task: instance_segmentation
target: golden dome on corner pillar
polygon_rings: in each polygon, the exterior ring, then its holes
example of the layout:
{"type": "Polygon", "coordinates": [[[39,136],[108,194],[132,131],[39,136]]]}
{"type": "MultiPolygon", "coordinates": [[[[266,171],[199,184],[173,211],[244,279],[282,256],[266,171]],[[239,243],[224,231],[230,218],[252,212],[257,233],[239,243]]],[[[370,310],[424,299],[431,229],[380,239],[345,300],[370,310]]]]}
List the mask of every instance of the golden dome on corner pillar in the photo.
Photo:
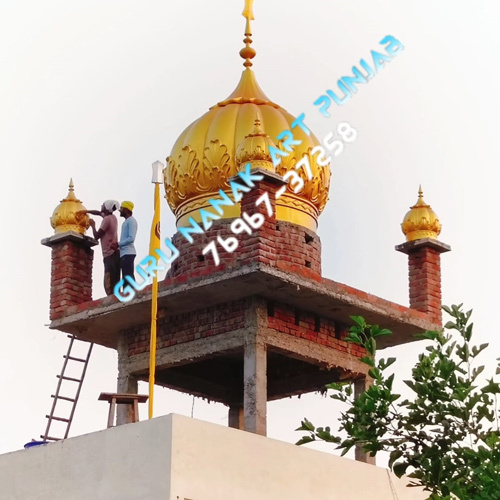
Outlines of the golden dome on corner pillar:
{"type": "Polygon", "coordinates": [[[73,180],[70,179],[68,195],[60,203],[55,209],[50,219],[51,225],[54,229],[56,234],[72,231],[76,232],[83,235],[89,226],[89,216],[86,214],[79,214],[78,212],[86,209],[80,200],[75,197],[73,180]]]}
{"type": "Polygon", "coordinates": [[[406,237],[407,241],[412,241],[425,238],[430,238],[437,239],[437,237],[441,231],[441,224],[436,214],[432,209],[423,199],[423,193],[421,187],[419,187],[419,194],[417,202],[410,209],[405,216],[401,228],[406,237]]]}

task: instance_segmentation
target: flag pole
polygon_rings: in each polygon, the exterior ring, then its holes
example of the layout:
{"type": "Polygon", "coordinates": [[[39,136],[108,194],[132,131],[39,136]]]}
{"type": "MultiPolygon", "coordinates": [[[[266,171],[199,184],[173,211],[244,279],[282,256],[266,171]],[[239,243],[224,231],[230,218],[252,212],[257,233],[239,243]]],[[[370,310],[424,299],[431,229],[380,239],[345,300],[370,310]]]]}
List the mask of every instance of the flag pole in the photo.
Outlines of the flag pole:
{"type": "MultiPolygon", "coordinates": [[[[151,325],[150,346],[149,383],[149,404],[148,419],[153,418],[153,397],[155,381],[156,354],[157,334],[156,330],[157,316],[158,276],[155,272],[152,285],[151,325]]],[[[154,192],[154,213],[151,230],[150,245],[149,255],[158,258],[158,255],[153,251],[160,248],[160,200],[159,187],[163,180],[163,171],[164,165],[159,161],[155,161],[152,165],[153,172],[152,181],[155,185],[154,192]]]]}

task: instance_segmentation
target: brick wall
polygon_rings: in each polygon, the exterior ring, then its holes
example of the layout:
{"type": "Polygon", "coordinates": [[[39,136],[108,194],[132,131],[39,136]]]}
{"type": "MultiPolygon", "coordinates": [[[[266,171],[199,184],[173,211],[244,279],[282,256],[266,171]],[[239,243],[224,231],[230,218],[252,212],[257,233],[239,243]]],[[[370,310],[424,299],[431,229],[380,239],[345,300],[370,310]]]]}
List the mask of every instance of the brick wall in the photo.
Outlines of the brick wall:
{"type": "MultiPolygon", "coordinates": [[[[159,310],[159,318],[157,324],[157,345],[158,349],[236,330],[244,327],[245,319],[245,300],[239,300],[205,308],[185,314],[162,316],[166,311],[159,310]]],[[[149,352],[150,340],[150,323],[139,325],[124,332],[128,338],[128,356],[149,352]]]]}
{"type": "Polygon", "coordinates": [[[61,241],[52,245],[51,283],[50,304],[50,319],[54,320],[62,316],[68,306],[75,305],[92,300],[92,272],[93,250],[87,246],[83,246],[73,241],[61,241]]]}
{"type": "Polygon", "coordinates": [[[251,215],[258,212],[265,216],[265,221],[261,227],[249,234],[245,232],[235,235],[230,230],[231,220],[216,221],[210,229],[203,234],[192,234],[193,243],[189,243],[179,232],[175,234],[172,241],[181,254],[172,265],[167,277],[187,279],[192,277],[205,276],[255,262],[259,262],[286,271],[301,275],[321,282],[321,242],[316,233],[301,226],[276,220],[274,192],[282,185],[263,179],[250,192],[245,194],[242,201],[242,211],[251,215]],[[239,244],[237,249],[232,254],[223,249],[217,241],[217,237],[223,238],[236,237],[239,244]],[[203,256],[202,251],[211,242],[215,240],[221,263],[216,267],[211,252],[203,256]],[[264,202],[256,207],[254,203],[263,193],[268,193],[274,215],[268,216],[264,202]]]}
{"type": "MultiPolygon", "coordinates": [[[[237,330],[245,327],[245,311],[251,306],[247,299],[243,299],[201,309],[186,314],[162,316],[163,311],[159,310],[159,317],[157,325],[157,349],[176,345],[207,337],[237,330]]],[[[348,328],[331,320],[319,317],[311,313],[295,309],[286,305],[268,302],[268,327],[278,332],[298,337],[359,357],[365,355],[364,349],[359,346],[343,340],[347,334],[348,328]]],[[[124,331],[128,341],[128,356],[149,352],[150,338],[150,322],[124,331]]]]}
{"type": "Polygon", "coordinates": [[[322,318],[311,313],[292,308],[282,304],[273,304],[271,303],[268,308],[268,327],[276,331],[312,341],[358,357],[362,357],[366,354],[364,348],[358,345],[343,340],[348,332],[348,328],[344,325],[337,323],[330,319],[322,318]]]}
{"type": "Polygon", "coordinates": [[[230,221],[223,220],[216,223],[203,235],[193,235],[194,242],[190,244],[183,236],[178,233],[171,240],[181,254],[172,265],[167,277],[181,277],[188,279],[194,277],[205,276],[237,267],[258,262],[314,279],[321,282],[321,245],[319,237],[311,231],[299,226],[282,221],[272,224],[265,222],[263,228],[251,235],[245,234],[236,236],[239,243],[238,249],[231,253],[227,252],[217,242],[217,248],[220,260],[220,264],[216,267],[211,252],[203,256],[202,251],[210,241],[216,241],[218,236],[224,239],[235,236],[230,229],[230,221]]]}

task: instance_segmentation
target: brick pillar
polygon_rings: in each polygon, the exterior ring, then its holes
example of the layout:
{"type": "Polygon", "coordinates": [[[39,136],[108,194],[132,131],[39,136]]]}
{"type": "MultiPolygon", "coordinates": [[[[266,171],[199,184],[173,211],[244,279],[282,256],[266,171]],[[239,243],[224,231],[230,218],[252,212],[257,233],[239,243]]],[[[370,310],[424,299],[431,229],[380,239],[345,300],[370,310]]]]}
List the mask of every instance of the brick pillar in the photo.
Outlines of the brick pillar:
{"type": "MultiPolygon", "coordinates": [[[[260,168],[252,170],[252,174],[262,174],[264,178],[260,181],[255,181],[255,186],[250,192],[245,193],[241,201],[241,214],[246,213],[250,216],[257,213],[262,214],[265,219],[264,223],[250,235],[244,235],[242,239],[242,258],[250,257],[253,259],[266,264],[273,265],[277,257],[276,224],[276,191],[287,183],[280,176],[260,168]],[[268,210],[264,202],[256,206],[256,201],[266,193],[272,210],[272,215],[268,216],[268,210]]],[[[239,177],[232,178],[237,181],[239,177]]]]}
{"type": "Polygon", "coordinates": [[[40,243],[52,249],[51,280],[50,307],[50,319],[54,320],[62,317],[67,307],[92,300],[92,274],[93,252],[92,247],[98,243],[92,238],[70,231],[63,233],[57,234],[45,239],[40,243]]]}
{"type": "Polygon", "coordinates": [[[311,230],[286,222],[276,220],[276,192],[286,183],[281,176],[263,169],[256,169],[251,172],[264,175],[263,180],[255,182],[256,187],[249,192],[245,194],[241,202],[241,211],[250,214],[258,212],[266,217],[265,223],[250,236],[245,236],[243,240],[247,249],[258,249],[253,252],[254,259],[265,264],[271,265],[285,271],[296,273],[321,282],[321,247],[319,237],[311,230]],[[269,217],[265,204],[261,203],[257,208],[255,202],[266,193],[268,194],[273,214],[269,217]]]}
{"type": "Polygon", "coordinates": [[[452,250],[449,246],[432,238],[425,238],[404,243],[400,245],[396,246],[396,250],[408,255],[409,263],[409,281],[410,307],[428,314],[430,320],[441,325],[442,318],[441,305],[441,277],[440,254],[452,250]]]}

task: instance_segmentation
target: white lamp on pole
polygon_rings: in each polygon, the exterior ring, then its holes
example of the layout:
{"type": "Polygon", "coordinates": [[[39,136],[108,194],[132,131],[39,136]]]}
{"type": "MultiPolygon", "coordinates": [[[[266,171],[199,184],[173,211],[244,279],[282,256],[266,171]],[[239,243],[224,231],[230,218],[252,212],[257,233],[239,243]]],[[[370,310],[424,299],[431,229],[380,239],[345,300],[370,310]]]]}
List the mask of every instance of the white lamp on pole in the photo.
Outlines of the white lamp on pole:
{"type": "Polygon", "coordinates": [[[160,184],[163,183],[164,178],[163,175],[164,164],[160,161],[156,161],[152,163],[153,176],[152,174],[152,183],[156,183],[160,184]]]}

